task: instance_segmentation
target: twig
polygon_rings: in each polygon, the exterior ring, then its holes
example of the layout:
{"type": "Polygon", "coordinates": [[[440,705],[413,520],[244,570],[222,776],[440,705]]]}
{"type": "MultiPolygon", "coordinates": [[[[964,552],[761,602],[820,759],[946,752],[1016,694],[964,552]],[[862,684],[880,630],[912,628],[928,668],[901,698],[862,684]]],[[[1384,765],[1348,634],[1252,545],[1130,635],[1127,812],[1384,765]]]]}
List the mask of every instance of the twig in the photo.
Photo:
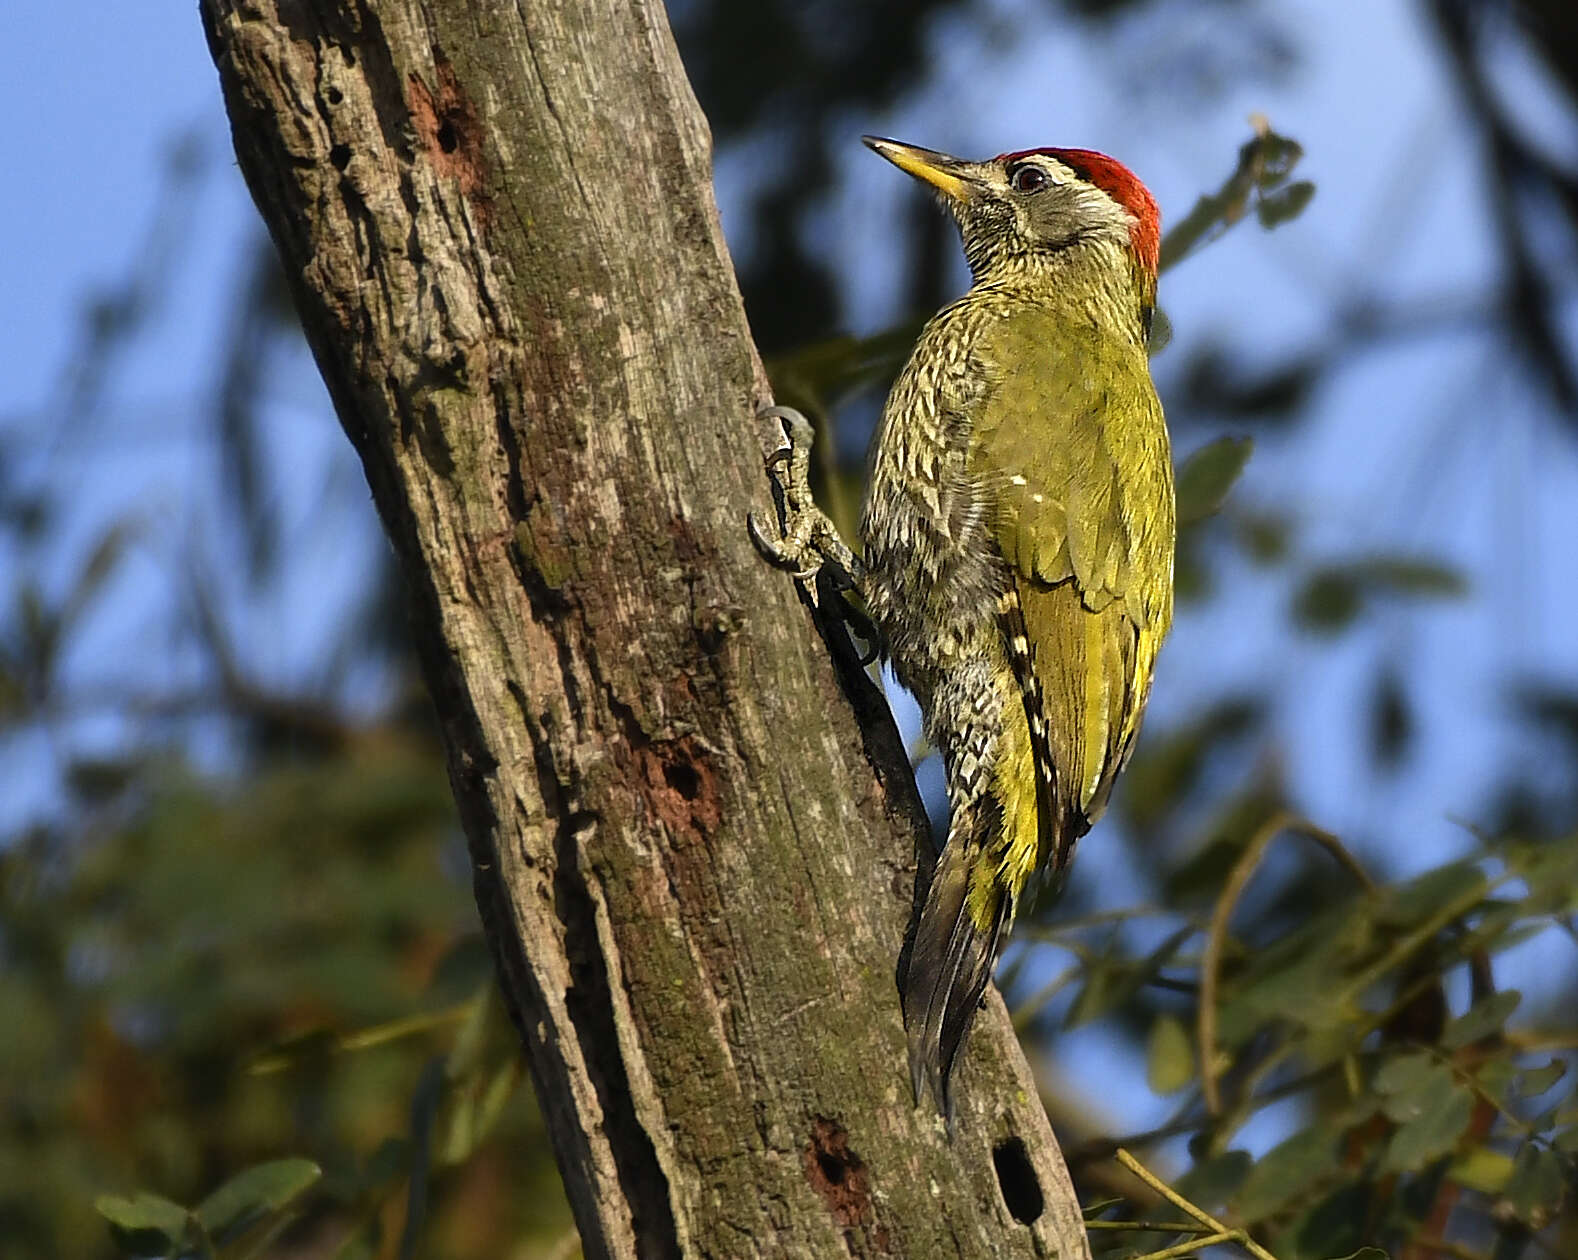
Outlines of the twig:
{"type": "Polygon", "coordinates": [[[1239,1241],[1237,1231],[1213,1233],[1181,1242],[1164,1249],[1147,1253],[1134,1257],[1134,1260],[1171,1260],[1197,1251],[1201,1248],[1231,1241],[1239,1241]]]}
{"type": "Polygon", "coordinates": [[[1106,1230],[1136,1232],[1207,1234],[1212,1232],[1211,1227],[1189,1222],[1156,1222],[1109,1220],[1086,1220],[1085,1225],[1088,1230],[1106,1230]]]}
{"type": "MultiPolygon", "coordinates": [[[[1210,1227],[1220,1238],[1212,1236],[1193,1240],[1191,1246],[1197,1247],[1223,1241],[1237,1242],[1258,1260],[1277,1260],[1242,1230],[1231,1229],[1185,1198],[1153,1174],[1126,1150],[1120,1148],[1114,1155],[1119,1163],[1153,1190],[1204,1225],[1210,1227]]],[[[1184,1254],[1174,1248],[1135,1260],[1160,1260],[1165,1256],[1184,1254]]]]}
{"type": "Polygon", "coordinates": [[[1197,1019],[1197,1036],[1203,1096],[1207,1112],[1214,1117],[1222,1112],[1215,1065],[1219,969],[1230,920],[1248,883],[1272,841],[1283,831],[1309,839],[1328,851],[1366,889],[1374,886],[1369,876],[1337,837],[1284,810],[1278,810],[1260,826],[1235,864],[1213,910],[1202,966],[1197,1019]]]}

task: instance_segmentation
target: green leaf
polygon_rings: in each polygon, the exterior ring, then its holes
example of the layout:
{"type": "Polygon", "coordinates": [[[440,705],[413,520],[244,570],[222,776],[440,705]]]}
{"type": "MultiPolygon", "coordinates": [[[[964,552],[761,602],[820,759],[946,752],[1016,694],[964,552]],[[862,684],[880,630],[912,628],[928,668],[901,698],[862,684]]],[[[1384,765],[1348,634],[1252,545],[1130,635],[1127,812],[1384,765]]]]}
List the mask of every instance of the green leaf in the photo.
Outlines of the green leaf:
{"type": "Polygon", "coordinates": [[[1403,1095],[1417,1088],[1420,1082],[1432,1073],[1450,1073],[1426,1052],[1418,1051],[1397,1054],[1389,1058],[1379,1067],[1372,1081],[1372,1089],[1384,1096],[1394,1096],[1403,1095]]]}
{"type": "Polygon", "coordinates": [[[1196,1165],[1177,1179],[1175,1189],[1182,1195],[1209,1211],[1223,1206],[1237,1191],[1252,1170],[1253,1161],[1248,1152],[1241,1150],[1229,1150],[1196,1165]]]}
{"type": "Polygon", "coordinates": [[[1466,591],[1466,582],[1456,570],[1431,561],[1413,558],[1384,556],[1319,567],[1308,574],[1294,596],[1292,611],[1297,623],[1316,633],[1333,633],[1347,627],[1363,610],[1367,599],[1374,596],[1459,597],[1466,591]]]}
{"type": "Polygon", "coordinates": [[[95,1199],[95,1210],[110,1223],[112,1233],[122,1250],[138,1255],[174,1255],[186,1248],[190,1229],[190,1218],[187,1209],[172,1201],[148,1192],[139,1192],[130,1197],[104,1195],[95,1199]]]}
{"type": "Polygon", "coordinates": [[[1311,1209],[1282,1237],[1276,1240],[1277,1254],[1292,1257],[1327,1257],[1352,1252],[1362,1244],[1366,1218],[1374,1188],[1359,1182],[1350,1182],[1340,1187],[1311,1209]]]}
{"type": "Polygon", "coordinates": [[[1074,1001],[1067,1017],[1067,1027],[1074,1028],[1117,1008],[1130,1000],[1171,961],[1179,946],[1197,931],[1192,925],[1186,925],[1173,933],[1149,954],[1140,959],[1108,957],[1098,961],[1094,970],[1074,1001]]]}
{"type": "Polygon", "coordinates": [[[1514,1160],[1505,1153],[1484,1147],[1476,1147],[1454,1161],[1449,1170],[1449,1176],[1454,1182],[1469,1189],[1492,1195],[1499,1194],[1509,1181],[1514,1169],[1514,1160]]]}
{"type": "Polygon", "coordinates": [[[1296,623],[1306,629],[1317,633],[1330,634],[1344,629],[1356,619],[1363,606],[1362,590],[1352,574],[1334,566],[1317,570],[1307,576],[1293,596],[1292,615],[1296,623]]]}
{"type": "Polygon", "coordinates": [[[432,1163],[432,1138],[438,1110],[445,1091],[444,1059],[436,1058],[429,1061],[418,1080],[411,1104],[411,1134],[410,1151],[412,1158],[405,1219],[398,1254],[401,1260],[412,1260],[416,1252],[417,1241],[427,1216],[432,1163]]]}
{"type": "Polygon", "coordinates": [[[1314,182],[1305,180],[1295,182],[1261,196],[1256,207],[1258,220],[1264,229],[1273,229],[1298,217],[1312,200],[1316,190],[1314,182]]]}
{"type": "Polygon", "coordinates": [[[1468,1091],[1451,1083],[1449,1078],[1445,1087],[1407,1095],[1417,1106],[1417,1113],[1393,1134],[1384,1159],[1386,1169],[1400,1171],[1417,1171],[1451,1151],[1471,1122],[1475,1097],[1468,1091]]]}
{"type": "Polygon", "coordinates": [[[1178,471],[1176,480],[1177,516],[1179,526],[1195,523],[1217,513],[1232,486],[1242,472],[1253,450],[1253,439],[1246,437],[1222,437],[1207,444],[1190,455],[1178,471]]]}
{"type": "Polygon", "coordinates": [[[478,990],[473,998],[451,1048],[445,1067],[446,1078],[451,1081],[460,1080],[481,1068],[489,1028],[491,981],[488,990],[478,990]]]}
{"type": "Polygon", "coordinates": [[[1465,1014],[1451,1021],[1443,1031],[1440,1042],[1445,1049],[1456,1049],[1471,1044],[1500,1031],[1521,1000],[1521,994],[1515,990],[1506,990],[1488,996],[1472,1006],[1465,1014]]]}
{"type": "Polygon", "coordinates": [[[1366,585],[1398,594],[1428,597],[1457,598],[1467,594],[1467,581],[1459,571],[1438,562],[1406,557],[1375,557],[1361,562],[1354,567],[1355,573],[1366,585]]]}
{"type": "Polygon", "coordinates": [[[1535,1229],[1541,1229],[1550,1222],[1551,1216],[1561,1205],[1566,1187],[1562,1157],[1554,1152],[1527,1144],[1520,1153],[1503,1197],[1505,1204],[1517,1218],[1535,1229]]]}
{"type": "Polygon", "coordinates": [[[1147,1054],[1147,1080],[1152,1091],[1159,1095],[1170,1094],[1187,1086],[1194,1077],[1195,1065],[1194,1054],[1189,1035],[1182,1022],[1174,1016],[1162,1015],[1154,1021],[1149,1036],[1147,1054]]]}
{"type": "Polygon", "coordinates": [[[1388,890],[1385,900],[1376,910],[1377,920],[1388,925],[1403,928],[1412,928],[1437,914],[1447,904],[1475,900],[1475,893],[1488,887],[1486,878],[1474,859],[1464,859],[1425,872],[1414,879],[1388,890]]]}
{"type": "Polygon", "coordinates": [[[1566,1062],[1560,1059],[1554,1059],[1542,1067],[1524,1071],[1519,1075],[1517,1089],[1519,1094],[1527,1098],[1542,1094],[1554,1086],[1566,1073],[1566,1062]]]}
{"type": "Polygon", "coordinates": [[[321,1170],[314,1162],[301,1158],[285,1158],[255,1165],[232,1177],[200,1203],[193,1213],[210,1236],[220,1243],[230,1240],[269,1214],[284,1208],[313,1185],[321,1177],[321,1170]]]}
{"type": "Polygon", "coordinates": [[[1251,1170],[1234,1202],[1235,1211],[1247,1221],[1254,1222],[1270,1217],[1297,1200],[1318,1190],[1320,1186],[1339,1166],[1336,1141],[1332,1133],[1318,1129],[1295,1134],[1267,1153],[1251,1170]]]}

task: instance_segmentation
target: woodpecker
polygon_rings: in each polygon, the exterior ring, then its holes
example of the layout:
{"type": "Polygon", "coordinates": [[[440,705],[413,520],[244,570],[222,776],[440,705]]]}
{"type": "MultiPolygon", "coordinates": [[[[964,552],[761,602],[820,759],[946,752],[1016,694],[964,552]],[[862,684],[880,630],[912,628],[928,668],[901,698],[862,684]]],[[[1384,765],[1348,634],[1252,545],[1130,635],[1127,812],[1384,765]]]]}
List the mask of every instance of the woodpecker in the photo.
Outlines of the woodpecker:
{"type": "Polygon", "coordinates": [[[1099,817],[1134,744],[1172,612],[1175,506],[1169,437],[1146,357],[1159,262],[1159,212],[1149,191],[1123,164],[1094,150],[1041,148],[971,162],[895,141],[866,136],[868,147],[933,189],[956,222],[973,279],[971,289],[928,321],[887,400],[875,441],[857,558],[811,501],[805,478],[811,427],[789,409],[775,408],[790,436],[784,538],[770,542],[753,521],[753,535],[769,557],[805,576],[829,561],[859,591],[898,679],[922,705],[928,737],[943,758],[950,809],[948,834],[916,927],[902,993],[913,1088],[951,1117],[950,1075],[1032,875],[1062,880],[1075,844],[1099,817]]]}

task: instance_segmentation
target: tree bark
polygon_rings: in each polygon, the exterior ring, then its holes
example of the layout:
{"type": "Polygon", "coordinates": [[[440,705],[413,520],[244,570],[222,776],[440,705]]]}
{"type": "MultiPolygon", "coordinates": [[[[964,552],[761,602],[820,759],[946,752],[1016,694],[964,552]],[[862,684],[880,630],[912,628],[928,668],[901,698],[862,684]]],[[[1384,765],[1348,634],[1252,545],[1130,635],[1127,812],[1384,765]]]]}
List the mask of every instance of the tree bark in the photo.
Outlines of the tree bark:
{"type": "Polygon", "coordinates": [[[894,972],[911,910],[916,844],[930,845],[908,767],[882,701],[858,667],[830,652],[793,582],[758,559],[743,529],[747,508],[772,512],[762,458],[774,441],[751,417],[767,396],[711,198],[709,140],[657,0],[497,5],[466,0],[202,0],[242,170],[286,264],[306,333],[410,584],[416,627],[474,860],[476,893],[588,1256],[1087,1255],[1077,1202],[1001,1000],[992,994],[957,1080],[957,1132],[911,1100],[894,972]]]}

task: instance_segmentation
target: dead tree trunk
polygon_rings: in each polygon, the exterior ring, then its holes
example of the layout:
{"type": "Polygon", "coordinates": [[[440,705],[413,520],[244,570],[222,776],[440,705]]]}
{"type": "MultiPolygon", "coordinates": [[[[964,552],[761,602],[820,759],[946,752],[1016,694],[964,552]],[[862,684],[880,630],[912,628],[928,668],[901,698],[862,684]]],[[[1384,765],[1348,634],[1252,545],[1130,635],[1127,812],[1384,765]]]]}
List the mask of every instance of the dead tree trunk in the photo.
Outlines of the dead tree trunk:
{"type": "Polygon", "coordinates": [[[838,670],[791,581],[756,557],[742,528],[748,507],[770,511],[762,458],[770,440],[751,417],[766,393],[712,202],[707,134],[657,0],[500,5],[454,0],[202,0],[242,169],[285,263],[311,346],[401,560],[475,864],[477,896],[589,1256],[1087,1255],[1077,1205],[1023,1056],[995,995],[961,1074],[958,1134],[911,1101],[893,970],[907,924],[921,812],[891,721],[859,669],[838,670]]]}

